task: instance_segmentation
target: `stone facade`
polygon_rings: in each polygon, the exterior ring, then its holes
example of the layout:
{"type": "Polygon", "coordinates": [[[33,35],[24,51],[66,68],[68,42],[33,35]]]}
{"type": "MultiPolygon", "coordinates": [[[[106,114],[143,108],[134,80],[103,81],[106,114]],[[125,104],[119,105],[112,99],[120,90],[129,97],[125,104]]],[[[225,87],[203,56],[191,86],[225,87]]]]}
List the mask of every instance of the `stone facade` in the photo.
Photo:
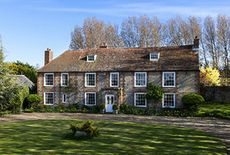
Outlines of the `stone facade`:
{"type": "MultiPolygon", "coordinates": [[[[68,94],[67,95],[68,104],[77,103],[84,105],[85,103],[85,92],[96,92],[96,96],[97,104],[105,103],[105,95],[114,95],[115,104],[116,103],[120,104],[127,103],[134,106],[134,93],[141,92],[146,93],[146,87],[134,87],[134,76],[135,72],[127,71],[119,72],[119,88],[114,87],[110,87],[110,72],[96,72],[96,87],[85,87],[85,72],[69,72],[69,86],[65,87],[62,87],[60,82],[61,80],[61,73],[58,72],[54,73],[54,86],[44,86],[44,73],[38,73],[37,90],[39,95],[43,97],[45,92],[54,92],[54,104],[62,103],[62,93],[68,94]]],[[[176,107],[182,107],[181,100],[182,96],[187,93],[192,92],[199,92],[198,80],[199,80],[199,71],[175,71],[176,75],[176,86],[171,88],[163,88],[165,93],[175,93],[176,99],[176,107]]],[[[158,71],[154,72],[150,70],[147,74],[147,82],[156,85],[162,86],[162,72],[158,71]]],[[[154,104],[147,100],[147,107],[152,107],[154,104]]],[[[158,103],[158,107],[162,107],[162,103],[158,103]]]]}

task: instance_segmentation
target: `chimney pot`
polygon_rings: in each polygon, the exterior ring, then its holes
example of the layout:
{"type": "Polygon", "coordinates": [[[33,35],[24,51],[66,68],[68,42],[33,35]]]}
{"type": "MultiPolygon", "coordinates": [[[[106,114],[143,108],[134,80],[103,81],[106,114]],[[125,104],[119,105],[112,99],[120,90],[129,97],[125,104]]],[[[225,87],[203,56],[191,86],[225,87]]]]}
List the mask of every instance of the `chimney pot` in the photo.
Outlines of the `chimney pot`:
{"type": "Polygon", "coordinates": [[[45,51],[44,65],[48,64],[51,60],[52,62],[53,57],[53,53],[51,49],[49,48],[48,47],[45,51]]]}

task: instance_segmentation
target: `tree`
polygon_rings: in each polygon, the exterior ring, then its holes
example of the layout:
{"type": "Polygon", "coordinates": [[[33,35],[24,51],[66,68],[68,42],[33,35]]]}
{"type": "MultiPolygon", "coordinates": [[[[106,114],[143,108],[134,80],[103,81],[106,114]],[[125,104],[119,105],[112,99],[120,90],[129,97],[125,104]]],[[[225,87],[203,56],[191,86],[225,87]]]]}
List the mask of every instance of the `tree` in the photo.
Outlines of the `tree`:
{"type": "Polygon", "coordinates": [[[94,18],[87,18],[85,19],[82,27],[77,25],[74,29],[74,30],[71,34],[71,36],[70,49],[74,50],[88,48],[97,48],[102,45],[106,44],[107,46],[116,47],[121,47],[123,46],[123,42],[121,38],[118,33],[118,28],[116,25],[108,24],[104,23],[104,22],[93,17],[94,18]]]}
{"type": "Polygon", "coordinates": [[[15,79],[14,79],[10,76],[8,68],[4,62],[3,60],[4,60],[3,48],[1,42],[0,43],[0,111],[4,111],[8,110],[15,113],[18,112],[20,112],[22,105],[23,102],[25,98],[29,93],[29,89],[26,87],[21,87],[15,83],[15,79]]]}
{"type": "Polygon", "coordinates": [[[214,19],[211,17],[209,16],[205,18],[204,23],[204,38],[203,38],[205,46],[205,51],[206,49],[209,53],[211,57],[211,64],[213,68],[219,68],[220,64],[220,60],[221,56],[220,50],[218,50],[217,43],[217,35],[215,23],[214,19]]]}
{"type": "Polygon", "coordinates": [[[123,39],[125,46],[126,47],[130,48],[131,47],[140,47],[140,41],[138,21],[137,17],[128,17],[128,19],[124,20],[121,25],[121,38],[123,39]]]}
{"type": "Polygon", "coordinates": [[[37,80],[37,70],[36,68],[32,66],[27,63],[19,62],[21,61],[17,61],[12,63],[7,63],[7,67],[8,67],[11,74],[20,75],[24,75],[28,78],[35,84],[36,84],[37,80]]]}
{"type": "Polygon", "coordinates": [[[224,72],[223,73],[224,77],[228,77],[230,68],[230,35],[230,18],[228,17],[219,15],[217,18],[217,35],[218,49],[221,53],[222,57],[222,63],[221,65],[224,72]]]}
{"type": "Polygon", "coordinates": [[[74,30],[71,34],[71,38],[70,49],[84,49],[85,47],[85,42],[82,28],[78,26],[76,26],[74,30]]]}
{"type": "Polygon", "coordinates": [[[205,68],[201,68],[200,71],[200,83],[205,86],[216,86],[220,85],[220,76],[219,78],[220,74],[219,71],[217,69],[209,67],[205,68]]]}

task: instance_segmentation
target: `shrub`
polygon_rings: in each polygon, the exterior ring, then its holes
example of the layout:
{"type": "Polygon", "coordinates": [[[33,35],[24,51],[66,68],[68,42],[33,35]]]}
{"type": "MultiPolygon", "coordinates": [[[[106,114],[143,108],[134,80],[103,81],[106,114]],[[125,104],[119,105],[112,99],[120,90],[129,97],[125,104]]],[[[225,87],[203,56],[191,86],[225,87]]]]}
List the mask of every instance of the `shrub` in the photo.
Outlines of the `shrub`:
{"type": "Polygon", "coordinates": [[[206,101],[204,99],[201,95],[194,93],[189,93],[191,94],[184,95],[182,98],[182,102],[185,109],[189,110],[196,111],[198,110],[198,106],[206,101]]]}
{"type": "Polygon", "coordinates": [[[122,104],[120,106],[120,112],[123,113],[128,114],[126,113],[130,110],[130,106],[126,103],[122,104]]]}
{"type": "Polygon", "coordinates": [[[165,109],[161,109],[156,115],[163,116],[172,116],[181,117],[194,116],[194,113],[191,111],[186,109],[180,108],[174,108],[176,109],[168,108],[163,108],[165,109]]]}
{"type": "Polygon", "coordinates": [[[64,104],[59,104],[55,106],[54,107],[53,112],[61,112],[61,113],[66,111],[66,108],[64,104]]]}
{"type": "Polygon", "coordinates": [[[27,87],[17,87],[19,88],[15,88],[13,91],[13,95],[12,93],[11,96],[9,100],[9,104],[10,102],[8,109],[9,110],[13,113],[17,113],[21,112],[23,104],[23,103],[25,99],[29,94],[29,88],[27,87]]]}
{"type": "Polygon", "coordinates": [[[97,127],[94,126],[94,122],[92,121],[87,121],[84,123],[70,124],[70,128],[72,132],[72,136],[76,137],[77,138],[82,138],[86,137],[90,138],[97,137],[99,135],[99,131],[97,127]]]}
{"type": "Polygon", "coordinates": [[[32,108],[28,109],[24,109],[24,112],[27,113],[33,113],[34,112],[32,108]]]}
{"type": "Polygon", "coordinates": [[[81,112],[86,113],[84,112],[93,113],[99,113],[100,111],[100,109],[98,105],[92,106],[87,106],[85,105],[81,107],[81,112]]]}
{"type": "Polygon", "coordinates": [[[42,100],[42,99],[39,95],[35,94],[29,94],[31,95],[27,96],[26,101],[24,104],[23,108],[31,108],[33,104],[39,104],[42,100]]]}
{"type": "Polygon", "coordinates": [[[112,108],[114,109],[112,110],[118,110],[118,105],[116,104],[114,104],[112,108]]]}
{"type": "Polygon", "coordinates": [[[105,108],[105,104],[100,104],[99,107],[100,111],[104,110],[105,108]]]}
{"type": "Polygon", "coordinates": [[[220,74],[218,70],[218,69],[213,68],[209,67],[205,68],[201,68],[200,71],[200,81],[202,85],[207,86],[216,86],[220,85],[220,74]]]}
{"type": "Polygon", "coordinates": [[[156,86],[150,83],[149,85],[148,83],[147,89],[146,98],[150,100],[156,101],[160,101],[162,99],[163,95],[163,91],[162,87],[158,86],[156,86]]]}

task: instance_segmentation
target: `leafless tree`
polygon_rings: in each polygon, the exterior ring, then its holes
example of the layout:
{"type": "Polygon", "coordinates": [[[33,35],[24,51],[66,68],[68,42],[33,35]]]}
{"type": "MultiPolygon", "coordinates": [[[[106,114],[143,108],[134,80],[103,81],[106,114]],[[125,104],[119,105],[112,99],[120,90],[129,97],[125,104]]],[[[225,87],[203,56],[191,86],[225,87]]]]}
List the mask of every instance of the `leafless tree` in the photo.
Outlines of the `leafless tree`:
{"type": "Polygon", "coordinates": [[[126,47],[140,47],[140,41],[138,21],[137,17],[129,17],[129,18],[124,20],[121,25],[121,36],[123,40],[126,47]]]}
{"type": "Polygon", "coordinates": [[[229,61],[230,57],[229,59],[230,47],[230,18],[228,17],[219,15],[217,18],[217,32],[218,46],[218,50],[220,50],[223,55],[223,68],[225,69],[229,69],[229,61]]]}
{"type": "Polygon", "coordinates": [[[204,23],[203,38],[205,51],[206,50],[208,51],[211,57],[211,63],[212,67],[217,68],[219,68],[220,64],[221,53],[218,49],[217,42],[217,38],[216,27],[214,19],[211,17],[209,16],[205,18],[204,23]]]}
{"type": "Polygon", "coordinates": [[[71,34],[71,38],[70,49],[84,49],[85,47],[85,42],[83,32],[81,27],[77,26],[76,26],[74,30],[71,34]]]}

